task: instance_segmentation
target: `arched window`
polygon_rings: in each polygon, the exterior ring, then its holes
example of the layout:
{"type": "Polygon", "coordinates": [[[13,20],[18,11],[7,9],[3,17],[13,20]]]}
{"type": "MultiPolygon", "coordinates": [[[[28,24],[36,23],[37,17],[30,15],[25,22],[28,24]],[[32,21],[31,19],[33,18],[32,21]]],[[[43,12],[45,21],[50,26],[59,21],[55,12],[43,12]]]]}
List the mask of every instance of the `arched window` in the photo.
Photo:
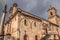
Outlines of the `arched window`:
{"type": "Polygon", "coordinates": [[[60,36],[59,35],[59,40],[60,40],[60,36]]]}
{"type": "Polygon", "coordinates": [[[51,15],[54,15],[52,14],[54,13],[50,12],[51,15]]]}
{"type": "Polygon", "coordinates": [[[43,30],[46,30],[47,26],[46,22],[45,24],[44,22],[42,25],[43,30]]]}
{"type": "Polygon", "coordinates": [[[38,40],[38,38],[36,34],[35,36],[35,40],[38,40]]]}
{"type": "Polygon", "coordinates": [[[45,32],[44,34],[49,32],[47,30],[48,24],[44,23],[42,25],[42,29],[46,31],[45,32]]]}
{"type": "Polygon", "coordinates": [[[27,40],[27,35],[25,33],[24,38],[24,40],[27,40]]]}
{"type": "Polygon", "coordinates": [[[56,35],[54,35],[54,40],[56,40],[56,35]]]}
{"type": "Polygon", "coordinates": [[[24,20],[24,25],[27,25],[27,20],[24,20]]]}

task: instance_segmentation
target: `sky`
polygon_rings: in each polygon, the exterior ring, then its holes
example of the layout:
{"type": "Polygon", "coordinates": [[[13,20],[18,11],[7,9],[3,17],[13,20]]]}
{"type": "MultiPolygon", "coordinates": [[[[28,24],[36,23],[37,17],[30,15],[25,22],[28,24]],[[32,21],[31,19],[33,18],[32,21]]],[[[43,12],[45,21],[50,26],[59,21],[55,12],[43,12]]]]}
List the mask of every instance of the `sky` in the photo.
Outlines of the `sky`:
{"type": "MultiPolygon", "coordinates": [[[[57,9],[57,12],[60,17],[60,0],[0,0],[0,19],[1,21],[2,11],[4,9],[4,5],[7,4],[7,8],[8,10],[6,11],[9,11],[9,8],[14,4],[12,3],[17,3],[18,4],[18,8],[22,9],[23,10],[33,14],[46,19],[48,18],[47,11],[50,6],[51,5],[57,9]]],[[[9,13],[7,13],[6,17],[6,21],[9,15],[9,13]]]]}

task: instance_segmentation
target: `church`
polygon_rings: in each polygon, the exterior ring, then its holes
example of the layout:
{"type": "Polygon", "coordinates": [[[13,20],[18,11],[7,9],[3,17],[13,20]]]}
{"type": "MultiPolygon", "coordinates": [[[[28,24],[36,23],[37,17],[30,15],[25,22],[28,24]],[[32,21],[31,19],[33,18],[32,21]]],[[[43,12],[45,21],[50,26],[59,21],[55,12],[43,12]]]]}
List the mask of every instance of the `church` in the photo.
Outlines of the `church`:
{"type": "MultiPolygon", "coordinates": [[[[53,7],[51,5],[47,11],[48,16],[48,20],[45,19],[32,14],[28,12],[24,11],[19,8],[18,8],[16,3],[15,2],[11,8],[10,7],[9,14],[9,18],[7,22],[5,23],[4,28],[4,33],[5,37],[4,35],[4,40],[60,40],[60,18],[57,14],[57,10],[53,7]]],[[[5,13],[7,12],[2,12],[5,13]]]]}

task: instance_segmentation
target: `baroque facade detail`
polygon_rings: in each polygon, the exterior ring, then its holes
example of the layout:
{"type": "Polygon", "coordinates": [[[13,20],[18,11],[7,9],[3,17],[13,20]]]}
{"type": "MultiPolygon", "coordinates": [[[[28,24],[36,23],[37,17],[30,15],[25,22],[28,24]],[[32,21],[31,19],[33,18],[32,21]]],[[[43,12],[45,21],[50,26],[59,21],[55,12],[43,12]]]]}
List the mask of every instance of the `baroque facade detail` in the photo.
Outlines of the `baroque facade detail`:
{"type": "Polygon", "coordinates": [[[7,35],[5,36],[4,36],[4,40],[60,40],[60,18],[57,14],[57,10],[53,7],[51,6],[48,10],[48,20],[45,19],[34,15],[25,11],[22,10],[18,8],[16,3],[14,3],[12,7],[11,7],[9,11],[10,15],[9,16],[9,20],[5,23],[4,30],[4,35],[7,35]]]}

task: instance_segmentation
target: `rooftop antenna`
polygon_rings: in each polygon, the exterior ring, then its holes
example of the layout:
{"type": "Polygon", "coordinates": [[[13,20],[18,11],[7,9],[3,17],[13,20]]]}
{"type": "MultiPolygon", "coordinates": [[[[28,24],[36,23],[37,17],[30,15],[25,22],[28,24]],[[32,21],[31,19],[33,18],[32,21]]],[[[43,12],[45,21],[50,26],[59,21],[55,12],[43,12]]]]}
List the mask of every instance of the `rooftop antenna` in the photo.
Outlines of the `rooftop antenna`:
{"type": "Polygon", "coordinates": [[[2,40],[4,40],[4,27],[5,19],[7,11],[6,12],[7,8],[7,3],[4,8],[3,13],[1,20],[1,29],[2,27],[1,32],[2,40]]]}

